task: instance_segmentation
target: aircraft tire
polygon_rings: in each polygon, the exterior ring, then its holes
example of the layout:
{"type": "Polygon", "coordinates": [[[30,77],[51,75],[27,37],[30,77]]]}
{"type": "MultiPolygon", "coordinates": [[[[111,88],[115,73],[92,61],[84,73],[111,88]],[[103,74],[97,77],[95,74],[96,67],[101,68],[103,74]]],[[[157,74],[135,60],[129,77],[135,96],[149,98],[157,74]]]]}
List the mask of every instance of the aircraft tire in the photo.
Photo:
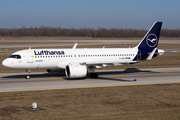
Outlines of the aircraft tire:
{"type": "Polygon", "coordinates": [[[98,78],[98,77],[97,73],[91,73],[90,76],[92,78],[98,78]]]}
{"type": "Polygon", "coordinates": [[[30,76],[29,75],[24,78],[29,79],[30,79],[30,76]]]}

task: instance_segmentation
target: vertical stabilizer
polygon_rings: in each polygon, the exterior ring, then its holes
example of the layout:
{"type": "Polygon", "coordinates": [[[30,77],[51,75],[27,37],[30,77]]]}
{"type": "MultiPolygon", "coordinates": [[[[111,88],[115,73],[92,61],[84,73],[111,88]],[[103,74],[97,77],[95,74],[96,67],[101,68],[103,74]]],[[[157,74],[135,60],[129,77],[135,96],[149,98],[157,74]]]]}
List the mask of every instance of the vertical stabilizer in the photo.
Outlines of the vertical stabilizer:
{"type": "Polygon", "coordinates": [[[153,49],[156,48],[158,44],[159,40],[160,33],[162,24],[162,22],[155,22],[153,25],[144,37],[137,47],[141,50],[142,49],[150,49],[151,51],[155,50],[153,49]]]}
{"type": "Polygon", "coordinates": [[[138,50],[138,52],[135,58],[133,59],[136,61],[147,60],[152,59],[153,55],[158,52],[157,48],[159,40],[160,33],[162,24],[162,22],[155,22],[149,30],[142,40],[136,47],[138,50]]]}

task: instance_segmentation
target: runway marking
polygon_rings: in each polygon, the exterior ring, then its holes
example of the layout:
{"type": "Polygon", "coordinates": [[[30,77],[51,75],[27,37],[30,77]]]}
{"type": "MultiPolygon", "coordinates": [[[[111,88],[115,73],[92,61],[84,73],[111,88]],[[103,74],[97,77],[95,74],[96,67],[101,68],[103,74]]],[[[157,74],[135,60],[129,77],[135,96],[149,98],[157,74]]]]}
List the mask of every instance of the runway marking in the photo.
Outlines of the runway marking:
{"type": "Polygon", "coordinates": [[[34,91],[38,91],[53,90],[58,90],[73,89],[79,89],[94,88],[98,88],[113,87],[121,87],[132,86],[136,86],[151,85],[156,85],[171,84],[180,84],[180,82],[174,82],[170,83],[157,83],[143,84],[138,84],[124,85],[117,85],[103,86],[97,86],[83,87],[79,87],[65,88],[60,88],[46,89],[41,89],[27,90],[21,90],[7,91],[0,91],[0,93],[11,92],[23,92],[34,91]]]}

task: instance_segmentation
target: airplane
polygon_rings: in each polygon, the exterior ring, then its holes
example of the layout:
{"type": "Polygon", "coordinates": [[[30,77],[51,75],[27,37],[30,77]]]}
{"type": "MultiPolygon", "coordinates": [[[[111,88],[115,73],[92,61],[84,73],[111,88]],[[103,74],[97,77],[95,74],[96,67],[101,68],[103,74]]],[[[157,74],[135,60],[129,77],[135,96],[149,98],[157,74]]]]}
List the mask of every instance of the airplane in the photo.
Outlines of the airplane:
{"type": "Polygon", "coordinates": [[[48,73],[55,72],[60,72],[65,70],[66,77],[69,78],[85,78],[89,72],[91,78],[97,78],[98,76],[96,72],[95,74],[95,69],[98,68],[102,68],[110,66],[120,66],[129,65],[149,60],[160,55],[164,54],[165,50],[157,49],[162,23],[163,22],[155,22],[152,26],[138,45],[132,48],[104,48],[106,47],[100,48],[88,48],[90,49],[84,48],[85,49],[75,48],[77,47],[77,43],[72,47],[74,48],[64,49],[32,49],[30,48],[25,50],[21,50],[13,53],[10,57],[5,59],[2,63],[2,65],[8,68],[18,69],[22,69],[27,70],[27,74],[25,78],[30,80],[29,72],[30,74],[30,70],[37,69],[46,69],[48,73]]]}

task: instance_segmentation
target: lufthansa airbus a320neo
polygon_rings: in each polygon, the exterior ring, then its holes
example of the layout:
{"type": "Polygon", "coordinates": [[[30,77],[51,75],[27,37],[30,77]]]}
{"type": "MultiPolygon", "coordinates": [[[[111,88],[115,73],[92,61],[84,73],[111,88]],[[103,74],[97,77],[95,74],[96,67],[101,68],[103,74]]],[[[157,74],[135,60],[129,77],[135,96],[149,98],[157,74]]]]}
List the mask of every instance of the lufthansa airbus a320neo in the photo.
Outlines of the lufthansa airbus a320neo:
{"type": "MultiPolygon", "coordinates": [[[[165,50],[157,49],[161,28],[162,24],[162,22],[155,22],[151,28],[149,30],[142,40],[136,47],[132,48],[98,48],[84,49],[80,49],[76,48],[77,44],[77,42],[72,49],[31,49],[21,50],[14,53],[8,58],[5,59],[2,63],[2,65],[8,68],[19,69],[23,69],[28,71],[35,69],[47,69],[48,72],[55,71],[59,72],[60,71],[65,70],[66,76],[69,78],[81,78],[86,77],[88,72],[90,72],[90,77],[95,78],[99,77],[98,76],[96,72],[95,74],[95,69],[97,68],[101,68],[111,66],[119,66],[128,65],[136,63],[143,61],[150,60],[154,57],[161,55],[165,52],[163,51],[165,50]]],[[[27,74],[26,78],[28,79],[30,78],[29,74],[27,74]]]]}

